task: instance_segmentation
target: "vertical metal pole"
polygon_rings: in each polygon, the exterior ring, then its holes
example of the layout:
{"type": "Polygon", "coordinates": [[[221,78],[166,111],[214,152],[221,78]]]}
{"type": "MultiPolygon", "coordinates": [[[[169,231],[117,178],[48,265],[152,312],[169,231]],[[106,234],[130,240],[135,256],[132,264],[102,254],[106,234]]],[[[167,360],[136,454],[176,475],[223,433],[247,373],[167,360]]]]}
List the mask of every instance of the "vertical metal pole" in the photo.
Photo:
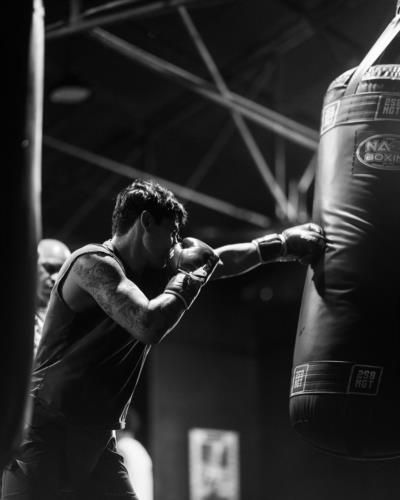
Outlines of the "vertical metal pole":
{"type": "Polygon", "coordinates": [[[42,132],[44,46],[44,14],[41,0],[24,0],[17,3],[8,1],[4,6],[3,15],[13,30],[2,30],[1,36],[5,46],[2,77],[6,93],[2,109],[2,117],[7,126],[2,136],[2,153],[7,160],[2,171],[2,195],[0,199],[1,206],[3,243],[1,249],[3,299],[1,303],[2,313],[2,326],[0,334],[0,351],[2,355],[0,366],[0,470],[10,460],[21,439],[25,418],[33,352],[34,319],[36,291],[37,243],[40,233],[41,154],[42,132]]]}

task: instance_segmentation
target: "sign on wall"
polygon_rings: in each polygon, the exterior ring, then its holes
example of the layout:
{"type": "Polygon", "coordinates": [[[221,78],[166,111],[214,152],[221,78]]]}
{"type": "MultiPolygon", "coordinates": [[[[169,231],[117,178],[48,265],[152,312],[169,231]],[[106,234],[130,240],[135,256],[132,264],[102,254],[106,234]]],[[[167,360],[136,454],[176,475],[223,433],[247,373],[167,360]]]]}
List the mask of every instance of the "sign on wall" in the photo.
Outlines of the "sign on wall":
{"type": "Polygon", "coordinates": [[[239,436],[237,432],[223,430],[203,429],[196,428],[189,431],[189,472],[190,500],[240,500],[240,485],[239,478],[240,474],[239,463],[239,436]]]}

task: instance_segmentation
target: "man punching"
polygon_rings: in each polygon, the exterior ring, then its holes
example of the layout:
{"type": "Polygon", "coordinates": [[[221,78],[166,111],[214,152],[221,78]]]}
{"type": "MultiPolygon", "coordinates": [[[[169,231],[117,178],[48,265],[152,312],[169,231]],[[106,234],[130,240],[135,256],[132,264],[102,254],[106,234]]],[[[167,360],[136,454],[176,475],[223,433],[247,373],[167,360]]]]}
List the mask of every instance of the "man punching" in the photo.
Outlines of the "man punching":
{"type": "Polygon", "coordinates": [[[31,424],[22,447],[4,475],[3,499],[24,500],[54,500],[61,491],[68,491],[78,500],[136,499],[126,471],[117,452],[113,430],[123,428],[126,413],[149,350],[171,331],[190,307],[209,279],[235,276],[266,262],[297,259],[307,262],[318,257],[325,245],[321,228],[311,223],[249,242],[214,249],[196,238],[179,239],[186,219],[186,211],[171,192],[155,183],[137,180],[118,193],[112,219],[112,238],[102,244],[89,244],[72,253],[60,271],[53,289],[33,372],[33,412],[31,424]]]}

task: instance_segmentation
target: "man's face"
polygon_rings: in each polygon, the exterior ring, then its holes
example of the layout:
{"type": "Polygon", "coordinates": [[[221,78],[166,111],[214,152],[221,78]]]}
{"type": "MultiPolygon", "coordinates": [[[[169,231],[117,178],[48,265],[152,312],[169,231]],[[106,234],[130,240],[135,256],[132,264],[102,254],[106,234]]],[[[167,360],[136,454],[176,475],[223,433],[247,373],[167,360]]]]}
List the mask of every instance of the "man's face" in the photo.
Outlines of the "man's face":
{"type": "Polygon", "coordinates": [[[174,219],[164,218],[159,222],[153,220],[147,231],[146,246],[148,253],[150,267],[161,269],[166,266],[172,249],[178,240],[178,224],[174,219]]]}
{"type": "Polygon", "coordinates": [[[37,295],[38,301],[40,306],[46,306],[49,300],[51,292],[53,287],[59,271],[64,261],[58,258],[42,258],[41,259],[39,255],[38,264],[38,272],[37,295]]]}
{"type": "Polygon", "coordinates": [[[63,264],[70,255],[70,251],[66,245],[59,240],[51,239],[42,239],[38,245],[38,271],[37,296],[38,306],[42,307],[46,307],[49,300],[51,291],[53,287],[59,271],[63,264]]]}

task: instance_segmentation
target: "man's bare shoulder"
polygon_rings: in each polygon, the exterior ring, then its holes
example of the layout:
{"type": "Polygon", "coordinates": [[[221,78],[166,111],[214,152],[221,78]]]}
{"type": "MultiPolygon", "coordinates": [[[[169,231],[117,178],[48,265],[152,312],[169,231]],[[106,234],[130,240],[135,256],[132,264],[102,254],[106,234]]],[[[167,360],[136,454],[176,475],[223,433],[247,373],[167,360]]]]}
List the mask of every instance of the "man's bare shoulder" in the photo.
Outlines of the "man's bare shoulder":
{"type": "Polygon", "coordinates": [[[125,277],[121,267],[117,261],[111,256],[105,253],[100,252],[96,253],[85,253],[76,258],[71,267],[71,268],[62,285],[62,295],[64,300],[72,310],[78,312],[93,306],[95,302],[100,300],[106,294],[112,294],[125,277]]]}
{"type": "Polygon", "coordinates": [[[101,286],[114,285],[122,280],[125,276],[120,264],[111,255],[100,252],[92,252],[84,254],[78,257],[71,268],[71,276],[84,288],[89,288],[101,286]]]}

